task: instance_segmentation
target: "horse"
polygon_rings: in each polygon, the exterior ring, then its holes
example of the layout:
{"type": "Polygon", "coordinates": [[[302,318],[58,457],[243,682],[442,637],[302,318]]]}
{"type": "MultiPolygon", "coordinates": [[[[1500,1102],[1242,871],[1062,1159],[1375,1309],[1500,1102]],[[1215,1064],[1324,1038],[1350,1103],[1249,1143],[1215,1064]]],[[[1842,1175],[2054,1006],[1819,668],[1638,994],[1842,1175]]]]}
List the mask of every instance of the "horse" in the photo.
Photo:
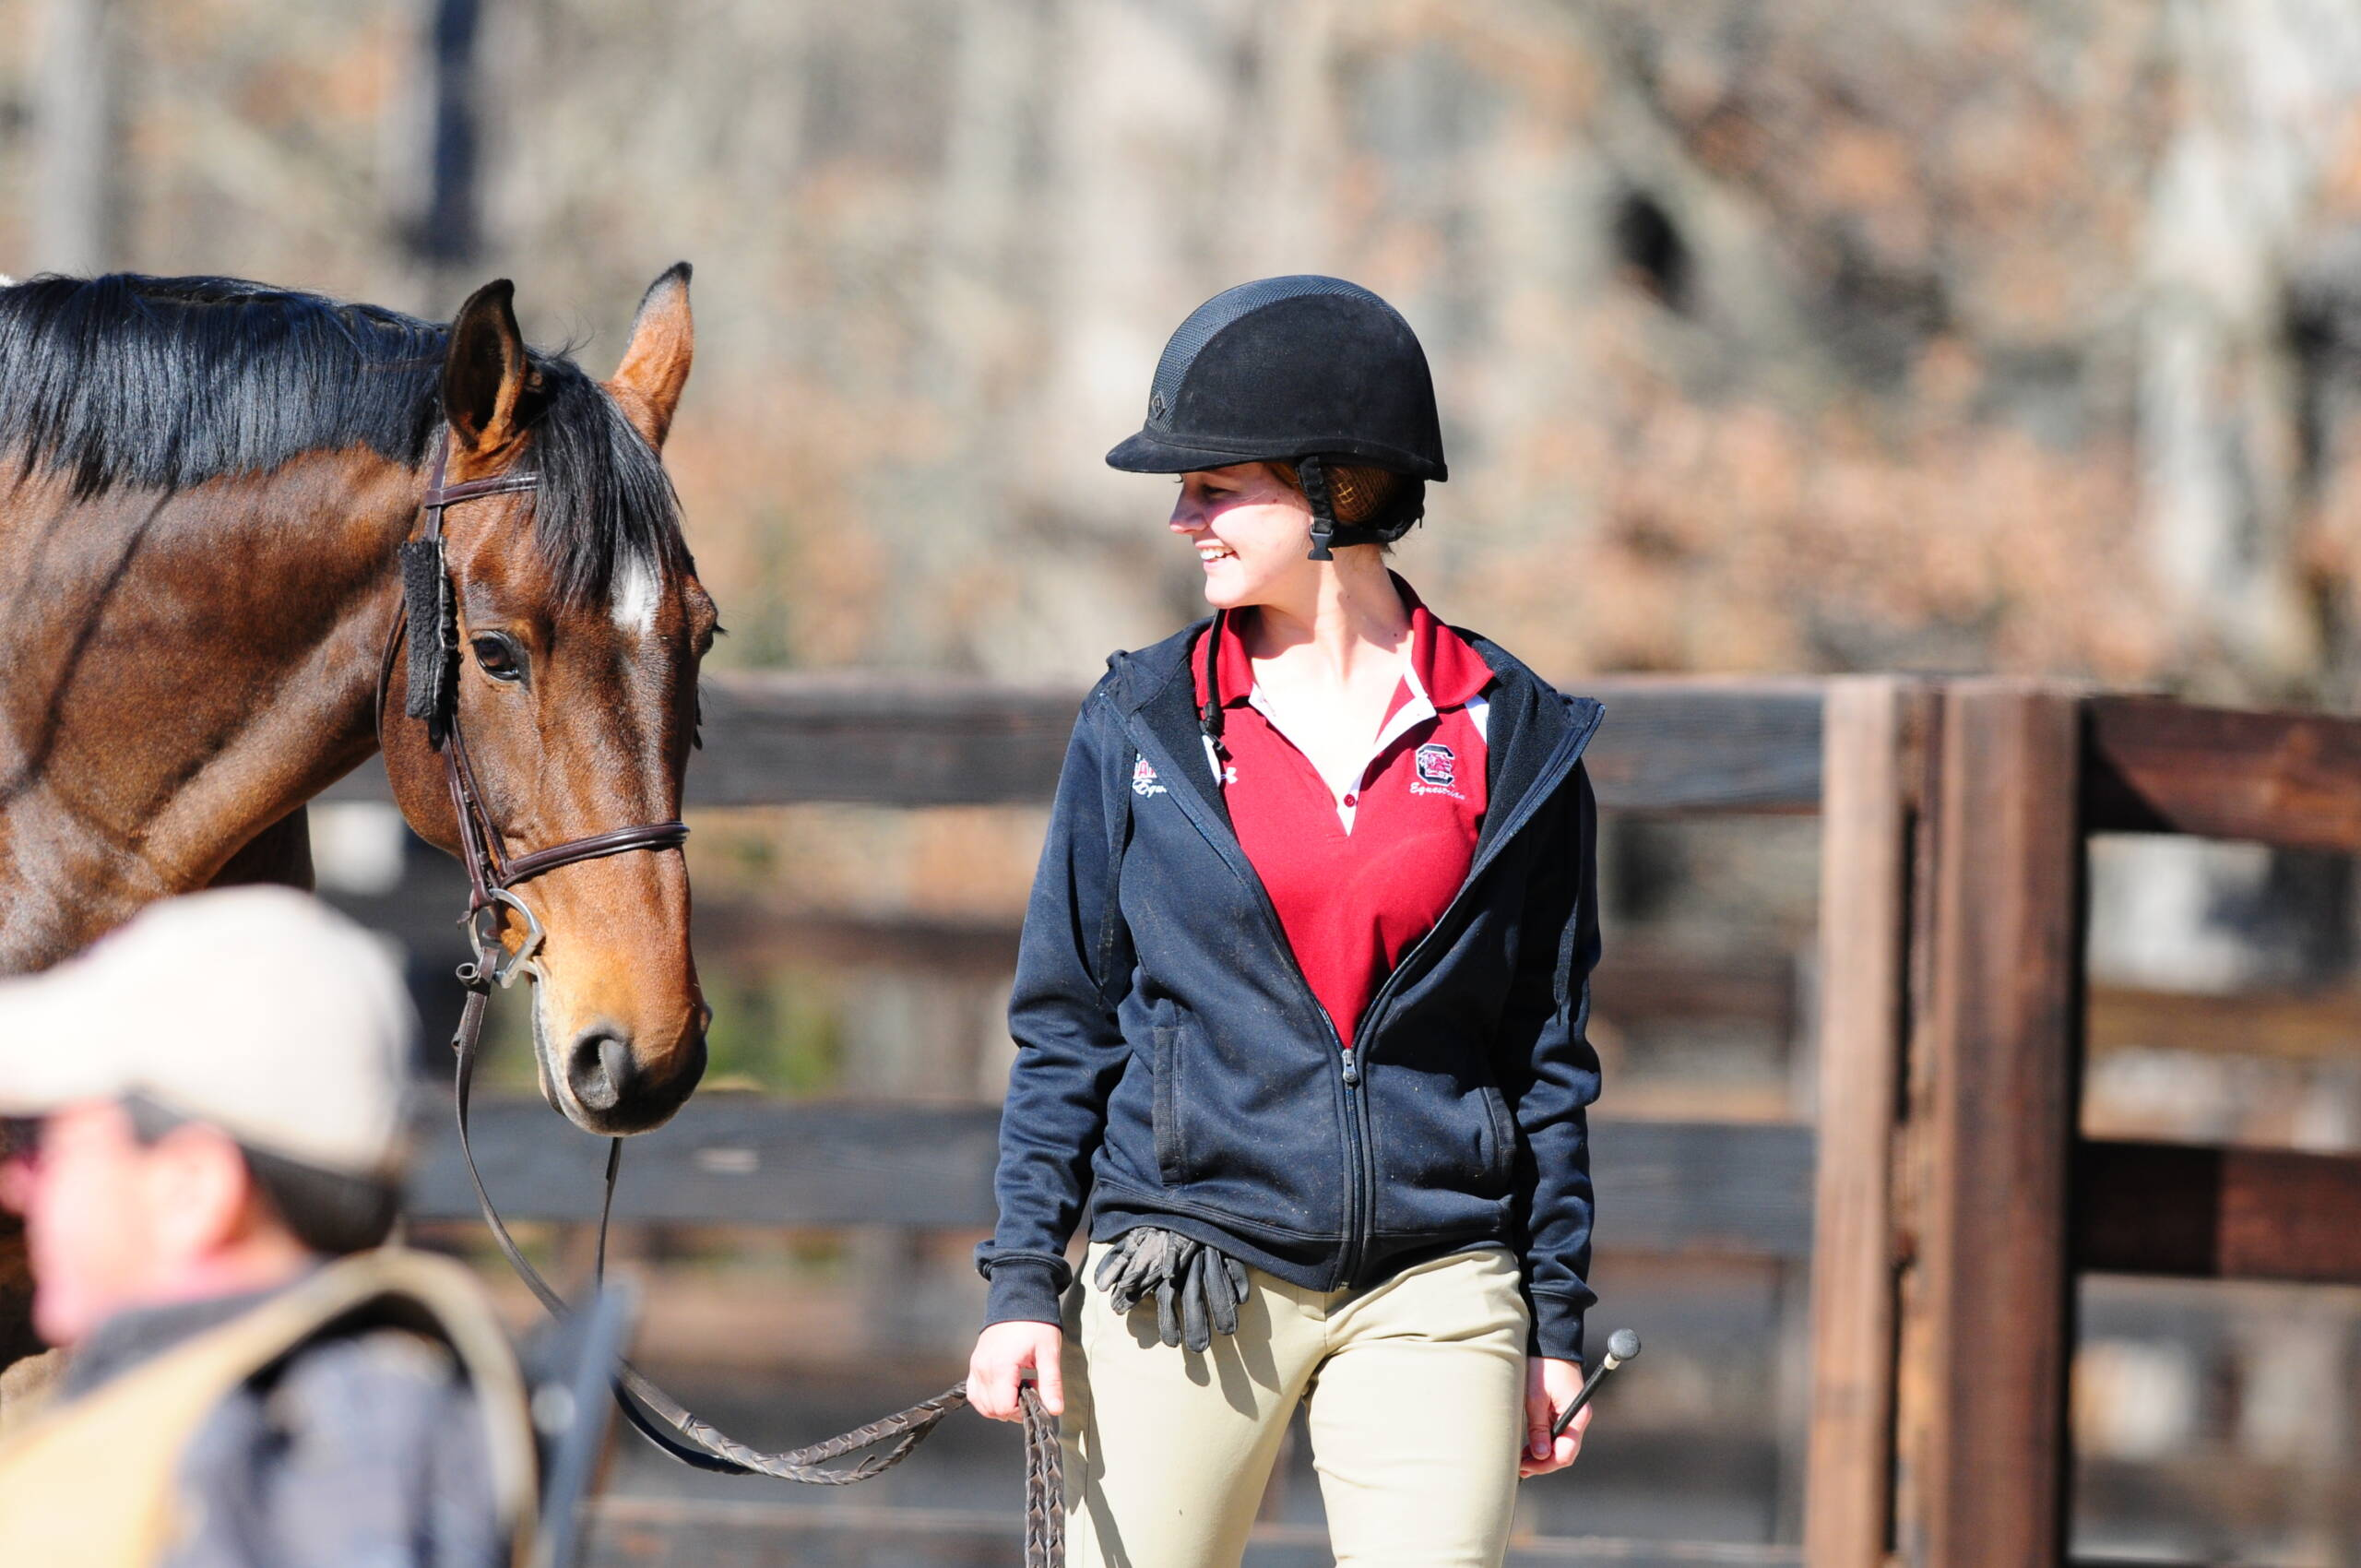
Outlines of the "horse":
{"type": "MultiPolygon", "coordinates": [[[[468,831],[431,719],[416,718],[412,660],[445,659],[449,723],[464,724],[479,831],[516,858],[678,817],[687,755],[696,738],[696,671],[718,629],[716,609],[695,573],[660,454],[692,363],[689,266],[679,263],[648,287],[611,379],[524,342],[505,279],[478,289],[446,327],[374,306],[225,278],[41,277],[0,291],[0,974],[37,969],[76,952],[152,900],[230,882],[311,882],[304,802],[379,752],[402,814],[424,839],[461,854],[468,831]],[[438,519],[449,640],[438,648],[402,635],[409,604],[396,556],[438,519]],[[438,481],[468,504],[423,507],[438,481]]],[[[687,1099],[703,1071],[708,1018],[689,943],[689,883],[675,836],[550,868],[490,912],[485,943],[532,975],[533,1051],[543,1098],[586,1131],[618,1135],[658,1126],[687,1099]]]]}

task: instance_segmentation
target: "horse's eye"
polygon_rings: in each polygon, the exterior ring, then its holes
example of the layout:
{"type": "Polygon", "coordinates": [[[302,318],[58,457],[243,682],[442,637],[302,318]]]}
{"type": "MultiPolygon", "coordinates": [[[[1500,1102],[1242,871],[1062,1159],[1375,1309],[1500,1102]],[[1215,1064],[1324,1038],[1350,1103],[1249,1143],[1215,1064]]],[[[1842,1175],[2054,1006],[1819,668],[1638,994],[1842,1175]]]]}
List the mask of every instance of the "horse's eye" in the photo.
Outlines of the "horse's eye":
{"type": "Polygon", "coordinates": [[[489,636],[471,638],[471,647],[481,669],[486,673],[498,680],[513,682],[522,678],[523,667],[515,648],[505,638],[489,636]]]}

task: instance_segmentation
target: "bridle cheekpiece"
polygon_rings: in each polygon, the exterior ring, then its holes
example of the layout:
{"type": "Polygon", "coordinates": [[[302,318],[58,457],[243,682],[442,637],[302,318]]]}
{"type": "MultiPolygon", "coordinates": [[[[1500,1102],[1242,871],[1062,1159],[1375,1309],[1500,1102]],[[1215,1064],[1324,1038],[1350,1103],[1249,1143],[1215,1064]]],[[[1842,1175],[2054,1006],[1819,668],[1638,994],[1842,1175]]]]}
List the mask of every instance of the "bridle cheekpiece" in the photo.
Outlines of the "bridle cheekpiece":
{"type": "Polygon", "coordinates": [[[475,960],[459,973],[465,985],[510,987],[521,972],[539,976],[538,956],[547,934],[533,909],[513,891],[517,885],[565,865],[620,853],[681,849],[690,830],[679,820],[626,826],[512,856],[482,800],[460,719],[456,598],[445,556],[443,526],[447,508],[471,500],[536,491],[539,477],[528,469],[446,485],[448,435],[439,438],[429,484],[421,500],[419,534],[398,548],[404,602],[388,631],[378,681],[376,717],[382,730],[395,660],[407,638],[411,651],[404,712],[425,722],[430,745],[440,753],[459,836],[459,858],[470,879],[470,904],[459,922],[466,928],[475,960]],[[500,943],[505,910],[513,910],[524,923],[526,935],[513,954],[500,943]]]}

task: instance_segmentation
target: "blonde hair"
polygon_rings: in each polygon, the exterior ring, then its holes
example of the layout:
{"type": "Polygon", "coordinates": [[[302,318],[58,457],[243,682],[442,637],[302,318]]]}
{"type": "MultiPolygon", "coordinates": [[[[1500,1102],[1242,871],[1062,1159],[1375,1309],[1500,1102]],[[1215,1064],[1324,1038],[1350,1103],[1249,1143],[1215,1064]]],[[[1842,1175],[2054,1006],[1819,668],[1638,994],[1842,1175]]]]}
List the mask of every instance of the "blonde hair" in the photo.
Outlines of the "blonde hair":
{"type": "MultiPolygon", "coordinates": [[[[1332,508],[1337,521],[1350,526],[1362,523],[1382,513],[1393,504],[1404,484],[1404,476],[1380,467],[1324,462],[1323,466],[1328,485],[1332,508]]],[[[1269,465],[1291,487],[1300,492],[1303,488],[1295,464],[1275,460],[1269,465]]]]}

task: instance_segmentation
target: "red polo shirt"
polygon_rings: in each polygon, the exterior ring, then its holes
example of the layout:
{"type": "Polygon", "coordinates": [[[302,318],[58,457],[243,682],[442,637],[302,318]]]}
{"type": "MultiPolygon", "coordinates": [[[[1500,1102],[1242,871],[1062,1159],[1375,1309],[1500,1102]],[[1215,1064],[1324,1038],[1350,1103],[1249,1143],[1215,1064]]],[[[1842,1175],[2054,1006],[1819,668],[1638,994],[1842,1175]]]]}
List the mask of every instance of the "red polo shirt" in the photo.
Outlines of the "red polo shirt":
{"type": "MultiPolygon", "coordinates": [[[[1224,711],[1222,739],[1229,756],[1224,793],[1240,842],[1268,893],[1298,962],[1347,1050],[1361,1013],[1404,954],[1431,929],[1466,877],[1486,808],[1486,691],[1492,671],[1466,643],[1429,612],[1398,576],[1394,581],[1412,616],[1408,666],[1365,758],[1347,778],[1324,778],[1287,735],[1259,686],[1240,629],[1247,611],[1229,615],[1216,659],[1224,711]]],[[[1201,705],[1205,698],[1201,650],[1191,657],[1201,705]]]]}

